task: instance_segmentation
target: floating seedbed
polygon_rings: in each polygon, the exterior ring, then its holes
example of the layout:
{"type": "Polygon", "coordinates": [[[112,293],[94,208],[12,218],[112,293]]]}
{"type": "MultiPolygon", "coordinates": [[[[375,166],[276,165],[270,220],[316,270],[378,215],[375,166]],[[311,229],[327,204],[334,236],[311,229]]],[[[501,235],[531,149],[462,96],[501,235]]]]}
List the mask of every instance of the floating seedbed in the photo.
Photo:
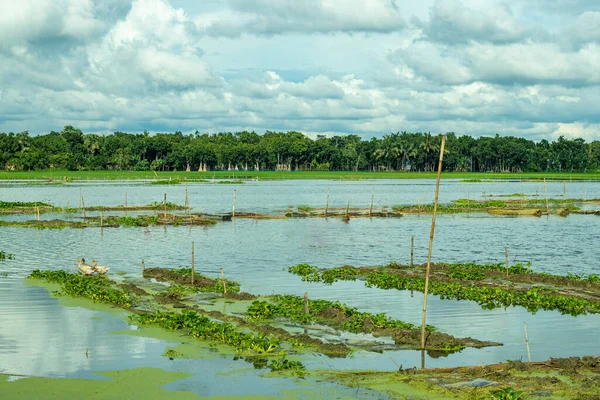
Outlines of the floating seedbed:
{"type": "MultiPolygon", "coordinates": [[[[600,313],[600,279],[597,275],[582,276],[572,275],[560,276],[541,273],[537,275],[521,264],[516,264],[506,269],[503,264],[483,264],[467,263],[448,264],[432,264],[429,290],[443,299],[470,300],[477,302],[485,309],[510,306],[521,306],[532,312],[542,309],[547,310],[557,310],[563,314],[578,315],[590,313],[600,313]]],[[[289,272],[301,276],[304,281],[331,284],[339,280],[363,280],[366,286],[388,289],[424,291],[425,281],[425,265],[410,266],[395,264],[377,267],[360,267],[346,266],[328,269],[321,269],[305,264],[289,267],[289,272]]]]}

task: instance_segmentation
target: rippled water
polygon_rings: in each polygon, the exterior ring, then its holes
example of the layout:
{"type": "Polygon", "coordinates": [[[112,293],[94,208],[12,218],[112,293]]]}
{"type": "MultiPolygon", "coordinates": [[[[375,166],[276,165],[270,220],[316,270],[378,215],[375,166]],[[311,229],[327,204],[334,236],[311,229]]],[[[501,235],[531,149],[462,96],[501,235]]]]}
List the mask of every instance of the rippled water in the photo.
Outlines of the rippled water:
{"type": "MultiPolygon", "coordinates": [[[[431,221],[431,216],[405,216],[398,219],[354,219],[347,223],[334,219],[261,220],[238,220],[209,227],[155,227],[145,228],[40,230],[19,228],[0,228],[0,249],[16,254],[16,260],[0,261],[0,271],[9,275],[0,279],[0,371],[27,375],[50,376],[90,376],[93,371],[148,366],[195,372],[199,361],[183,360],[169,363],[161,355],[166,344],[160,340],[110,334],[114,330],[131,329],[118,317],[80,308],[63,307],[42,288],[25,286],[20,279],[35,269],[74,269],[76,257],[97,258],[113,272],[122,271],[134,276],[141,275],[140,260],[145,259],[147,267],[172,267],[190,264],[191,241],[195,242],[196,270],[216,277],[223,266],[227,278],[241,282],[242,290],[259,294],[309,292],[310,297],[339,300],[367,312],[385,312],[398,319],[420,324],[423,294],[365,288],[362,282],[340,282],[331,286],[304,282],[284,270],[287,266],[305,262],[323,267],[373,265],[393,261],[408,262],[411,235],[415,237],[415,262],[425,262],[431,221]],[[95,348],[102,357],[85,358],[85,348],[95,348]]],[[[508,247],[510,261],[530,261],[535,270],[557,274],[576,273],[599,273],[598,217],[583,215],[544,218],[506,218],[477,214],[438,215],[433,260],[493,262],[504,261],[504,247],[508,247]]],[[[526,321],[533,360],[596,353],[600,315],[573,317],[542,311],[532,315],[517,307],[484,311],[474,302],[441,300],[433,295],[428,302],[428,323],[450,334],[503,342],[504,346],[476,350],[470,349],[447,357],[425,360],[428,367],[480,364],[527,358],[523,328],[526,321]]],[[[368,206],[374,186],[376,206],[432,201],[434,181],[300,181],[254,182],[237,186],[237,209],[272,213],[296,204],[323,206],[328,188],[331,188],[330,206],[368,206]]],[[[78,204],[80,189],[87,205],[122,205],[127,191],[129,205],[161,201],[165,191],[169,201],[184,203],[185,187],[160,186],[131,183],[120,185],[96,184],[41,186],[3,185],[0,189],[0,201],[49,201],[61,206],[78,204]]],[[[372,369],[391,370],[420,364],[420,351],[395,351],[382,354],[361,352],[346,360],[314,356],[304,363],[310,368],[372,369]]],[[[494,182],[472,183],[443,181],[440,198],[443,202],[463,197],[480,198],[485,194],[543,193],[543,184],[532,182],[494,182]]],[[[233,185],[189,184],[188,189],[194,211],[228,211],[231,207],[233,185]]],[[[567,182],[568,197],[600,197],[600,184],[589,182],[567,182]]],[[[263,394],[269,394],[291,384],[286,380],[269,381],[263,394]]],[[[240,364],[223,357],[214,367],[221,371],[240,368],[240,364]]],[[[563,196],[563,182],[548,183],[550,196],[563,196]]],[[[195,391],[215,378],[211,374],[209,379],[193,385],[195,391]]],[[[257,380],[255,373],[244,379],[257,380]]]]}

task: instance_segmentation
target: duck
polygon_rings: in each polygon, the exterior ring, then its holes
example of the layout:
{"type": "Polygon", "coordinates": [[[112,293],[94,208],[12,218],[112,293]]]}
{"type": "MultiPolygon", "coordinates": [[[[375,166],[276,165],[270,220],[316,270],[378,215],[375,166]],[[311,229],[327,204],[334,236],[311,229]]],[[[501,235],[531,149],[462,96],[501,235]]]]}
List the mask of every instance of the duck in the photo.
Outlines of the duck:
{"type": "Polygon", "coordinates": [[[92,260],[93,265],[92,266],[93,270],[99,274],[100,275],[104,275],[107,271],[108,273],[109,268],[104,266],[98,266],[97,264],[97,260],[93,259],[95,260],[92,260]]]}
{"type": "Polygon", "coordinates": [[[85,259],[83,258],[79,258],[81,259],[76,260],[79,264],[78,263],[78,268],[84,275],[88,275],[90,276],[94,274],[95,270],[93,267],[88,264],[85,263],[85,259]]]}

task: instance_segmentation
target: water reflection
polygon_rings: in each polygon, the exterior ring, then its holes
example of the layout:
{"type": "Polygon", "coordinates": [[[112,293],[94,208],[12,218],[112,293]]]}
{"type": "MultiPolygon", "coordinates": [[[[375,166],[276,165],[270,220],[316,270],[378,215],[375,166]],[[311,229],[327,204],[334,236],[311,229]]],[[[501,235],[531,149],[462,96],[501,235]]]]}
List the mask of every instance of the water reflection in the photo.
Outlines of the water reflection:
{"type": "MultiPolygon", "coordinates": [[[[305,283],[285,270],[287,266],[304,263],[327,267],[382,264],[390,261],[409,262],[411,236],[415,242],[415,263],[425,263],[431,217],[406,216],[399,219],[354,219],[347,223],[334,219],[284,220],[238,220],[209,227],[153,227],[145,228],[41,230],[3,227],[0,231],[0,249],[16,254],[16,260],[0,261],[0,271],[9,275],[0,279],[0,370],[48,376],[93,376],[90,371],[115,368],[115,360],[119,360],[119,368],[146,366],[197,368],[180,361],[165,364],[163,341],[108,334],[112,330],[130,329],[122,320],[89,310],[62,307],[42,289],[22,286],[20,279],[36,268],[76,270],[76,258],[97,259],[114,273],[120,271],[139,278],[143,258],[147,267],[172,267],[191,264],[190,242],[195,241],[195,270],[220,278],[219,267],[223,267],[227,278],[241,282],[243,290],[258,294],[287,293],[341,301],[367,312],[385,312],[395,318],[421,324],[422,294],[365,288],[361,282],[339,282],[332,286],[305,283]],[[94,316],[101,316],[104,320],[89,320],[94,316]]],[[[596,273],[600,251],[594,229],[599,220],[595,216],[572,215],[567,218],[504,218],[475,213],[468,215],[438,215],[433,255],[433,261],[499,262],[504,260],[504,247],[508,247],[510,262],[532,262],[534,270],[557,274],[576,273],[596,273]]],[[[467,349],[460,353],[434,359],[425,356],[426,367],[479,364],[527,358],[523,322],[527,324],[533,360],[595,353],[597,344],[595,331],[600,324],[600,316],[561,316],[558,312],[540,311],[534,315],[515,307],[485,311],[472,301],[443,301],[433,295],[429,300],[427,322],[450,334],[502,342],[505,346],[482,349],[467,349]]],[[[237,208],[268,212],[298,204],[320,205],[331,186],[330,205],[342,207],[349,199],[352,205],[368,207],[374,185],[376,202],[382,206],[433,198],[434,181],[399,181],[343,182],[308,181],[304,182],[255,182],[237,186],[237,208]]],[[[88,205],[123,203],[123,192],[128,191],[128,204],[143,204],[161,200],[163,191],[168,193],[168,200],[183,203],[184,187],[159,187],[135,184],[112,186],[93,184],[49,187],[3,187],[2,200],[44,200],[66,205],[68,199],[76,199],[81,187],[88,205]]],[[[310,368],[375,369],[391,371],[421,365],[421,351],[393,351],[384,353],[360,352],[350,359],[330,359],[320,356],[309,357],[305,364],[310,368]]],[[[483,193],[537,193],[540,183],[492,183],[472,184],[444,180],[440,196],[445,200],[483,193]]],[[[227,211],[231,206],[232,187],[227,185],[189,184],[190,202],[196,210],[227,211]]],[[[600,197],[600,185],[587,182],[567,183],[570,195],[586,191],[587,197],[600,197]]],[[[563,184],[550,182],[550,194],[562,196],[563,184]]],[[[222,368],[233,368],[226,359],[222,368]]]]}

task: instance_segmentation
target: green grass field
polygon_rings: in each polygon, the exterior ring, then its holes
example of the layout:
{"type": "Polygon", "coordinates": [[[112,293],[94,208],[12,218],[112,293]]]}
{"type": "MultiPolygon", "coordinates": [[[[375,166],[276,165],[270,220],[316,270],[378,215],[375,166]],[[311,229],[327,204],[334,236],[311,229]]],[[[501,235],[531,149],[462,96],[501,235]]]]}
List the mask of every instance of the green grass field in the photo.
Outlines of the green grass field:
{"type": "MultiPolygon", "coordinates": [[[[13,180],[32,179],[61,181],[66,177],[70,180],[129,180],[142,179],[163,180],[176,179],[180,180],[193,179],[231,179],[288,180],[302,179],[353,180],[378,179],[435,179],[437,173],[431,172],[376,172],[332,171],[295,171],[291,172],[275,171],[241,171],[237,172],[229,171],[189,172],[182,171],[168,172],[138,171],[76,171],[54,170],[44,170],[40,171],[21,171],[17,172],[7,171],[0,171],[0,179],[7,180],[13,180]]],[[[600,180],[600,171],[584,173],[483,173],[461,172],[442,172],[442,179],[458,179],[467,181],[504,180],[541,180],[545,178],[549,180],[600,180]]]]}

